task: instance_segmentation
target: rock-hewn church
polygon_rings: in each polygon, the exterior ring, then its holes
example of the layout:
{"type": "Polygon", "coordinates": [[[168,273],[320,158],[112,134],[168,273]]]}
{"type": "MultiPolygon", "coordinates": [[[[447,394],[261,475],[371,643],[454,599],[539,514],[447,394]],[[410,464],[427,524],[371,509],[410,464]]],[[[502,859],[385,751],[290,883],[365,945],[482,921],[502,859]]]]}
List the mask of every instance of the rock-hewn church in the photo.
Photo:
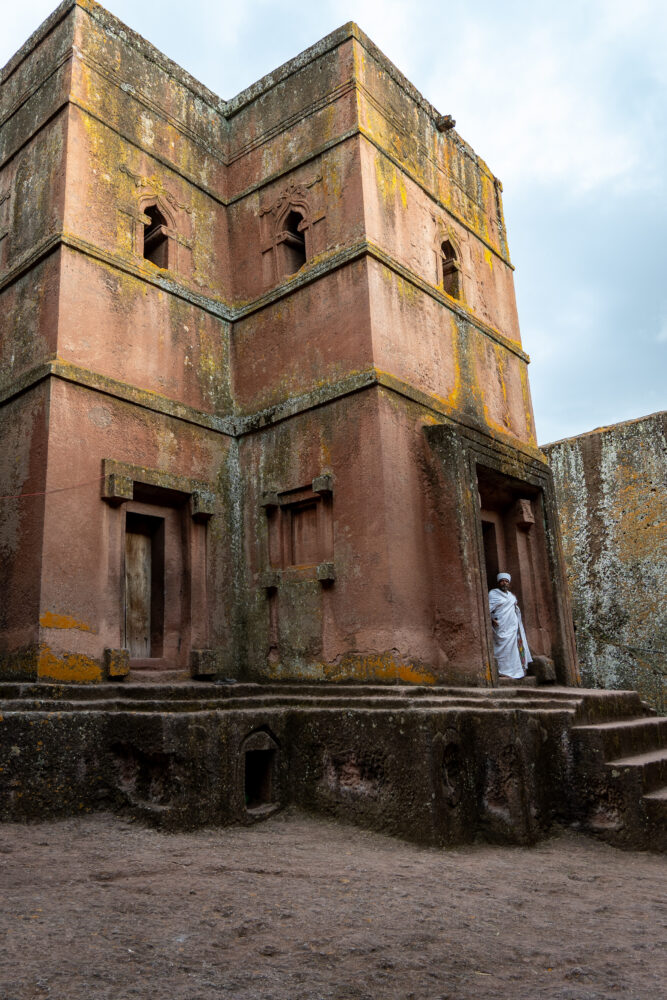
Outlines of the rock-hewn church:
{"type": "MultiPolygon", "coordinates": [[[[251,820],[289,800],[437,844],[483,835],[523,841],[539,836],[555,816],[595,815],[608,773],[576,781],[595,717],[646,714],[635,695],[581,693],[551,473],[535,439],[525,353],[520,338],[499,181],[455,130],[455,122],[432,107],[354,24],[347,24],[230,101],[222,101],[91,0],[65,0],[2,71],[0,94],[0,435],[0,635],[2,816],[36,816],[78,808],[124,807],[170,825],[251,820]],[[540,678],[559,685],[500,691],[486,594],[499,569],[511,572],[540,678]]],[[[644,805],[625,840],[649,837],[652,821],[644,805]]],[[[641,733],[655,732],[654,720],[639,719],[641,733]]]]}
{"type": "Polygon", "coordinates": [[[553,662],[559,681],[576,683],[577,671],[549,469],[536,446],[525,355],[521,346],[499,182],[459,135],[352,23],[226,103],[220,100],[92,2],[65,3],[6,68],[2,88],[1,255],[3,314],[11,319],[2,336],[2,495],[1,537],[5,594],[0,661],[4,677],[91,681],[142,669],[189,670],[193,676],[394,681],[491,685],[496,681],[486,600],[487,583],[502,568],[512,572],[533,651],[553,662]]]}

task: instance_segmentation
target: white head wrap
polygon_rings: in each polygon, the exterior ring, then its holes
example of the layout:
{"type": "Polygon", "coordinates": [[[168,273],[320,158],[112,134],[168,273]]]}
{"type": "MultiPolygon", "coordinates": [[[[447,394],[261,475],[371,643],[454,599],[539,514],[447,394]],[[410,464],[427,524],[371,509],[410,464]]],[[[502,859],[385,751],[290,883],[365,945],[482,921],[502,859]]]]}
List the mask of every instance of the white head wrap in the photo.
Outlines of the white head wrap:
{"type": "Polygon", "coordinates": [[[511,581],[511,577],[510,573],[502,572],[497,574],[497,582],[499,582],[504,579],[505,581],[506,579],[509,583],[511,581]]]}

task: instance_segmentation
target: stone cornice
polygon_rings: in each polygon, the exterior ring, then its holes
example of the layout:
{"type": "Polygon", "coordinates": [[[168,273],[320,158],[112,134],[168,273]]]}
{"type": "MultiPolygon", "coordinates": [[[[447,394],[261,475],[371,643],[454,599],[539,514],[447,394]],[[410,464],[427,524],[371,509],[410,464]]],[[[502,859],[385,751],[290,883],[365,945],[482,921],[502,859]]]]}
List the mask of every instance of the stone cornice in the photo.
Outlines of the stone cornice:
{"type": "Polygon", "coordinates": [[[334,402],[352,394],[375,387],[379,387],[409,400],[432,414],[440,421],[463,426],[530,459],[545,463],[545,458],[538,448],[487,426],[463,414],[443,399],[422,391],[396,376],[373,367],[350,373],[342,378],[289,398],[253,413],[221,416],[194,408],[158,393],[146,390],[56,358],[51,358],[23,372],[10,384],[0,385],[0,404],[9,402],[48,378],[53,377],[156,413],[235,438],[247,436],[303,413],[334,402]]]}
{"type": "Polygon", "coordinates": [[[64,0],[30,36],[18,50],[0,70],[0,85],[4,84],[13,74],[21,64],[32,52],[60,23],[69,13],[76,4],[78,0],[64,0]]]}
{"type": "Polygon", "coordinates": [[[235,311],[221,300],[201,294],[177,281],[167,272],[154,272],[134,261],[118,254],[109,252],[79,237],[66,233],[58,233],[46,237],[15,261],[10,268],[0,275],[0,293],[7,287],[20,278],[49,254],[62,247],[78,252],[156,287],[196,306],[224,321],[230,321],[235,318],[235,311]]]}
{"type": "Polygon", "coordinates": [[[197,409],[163,395],[72,364],[54,356],[21,373],[11,382],[0,386],[0,403],[6,403],[22,394],[47,378],[54,377],[134,405],[229,436],[236,436],[236,420],[230,416],[221,416],[197,409]]]}
{"type": "Polygon", "coordinates": [[[291,278],[251,301],[240,305],[230,305],[221,300],[197,292],[180,283],[166,272],[156,273],[126,258],[102,249],[71,234],[57,234],[47,238],[20,258],[10,269],[0,276],[0,292],[59,246],[65,246],[157,287],[200,308],[222,320],[233,323],[264,309],[347,264],[368,256],[381,264],[422,292],[432,298],[469,323],[485,336],[527,363],[531,360],[520,346],[493,327],[485,323],[465,306],[419,276],[372,242],[363,240],[323,255],[291,278]]]}
{"type": "MultiPolygon", "coordinates": [[[[20,111],[21,107],[32,97],[64,66],[73,59],[73,49],[69,48],[59,59],[49,65],[46,71],[29,87],[20,95],[0,118],[0,128],[4,127],[9,120],[20,111]]],[[[62,99],[57,106],[58,109],[67,103],[67,99],[62,99]]],[[[40,122],[31,135],[42,127],[40,122]]],[[[53,109],[49,114],[49,118],[53,116],[53,109]]]]}
{"type": "Polygon", "coordinates": [[[419,276],[371,241],[363,240],[322,256],[318,262],[303,269],[286,282],[282,283],[251,302],[234,308],[233,320],[242,319],[305,286],[338,268],[366,256],[371,257],[412,285],[441,304],[472,325],[483,334],[527,363],[531,361],[520,345],[505,336],[495,328],[485,323],[465,306],[419,276]]]}

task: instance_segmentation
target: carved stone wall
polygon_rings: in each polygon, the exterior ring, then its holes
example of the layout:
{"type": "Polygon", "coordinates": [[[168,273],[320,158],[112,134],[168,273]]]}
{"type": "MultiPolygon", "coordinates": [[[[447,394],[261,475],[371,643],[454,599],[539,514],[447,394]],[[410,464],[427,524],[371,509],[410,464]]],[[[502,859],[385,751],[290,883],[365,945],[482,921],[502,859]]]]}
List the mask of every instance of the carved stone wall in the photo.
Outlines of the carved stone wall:
{"type": "Polygon", "coordinates": [[[635,689],[660,711],[665,712],[665,681],[667,673],[667,434],[667,414],[663,412],[597,430],[545,446],[554,476],[582,677],[587,686],[635,689]]]}

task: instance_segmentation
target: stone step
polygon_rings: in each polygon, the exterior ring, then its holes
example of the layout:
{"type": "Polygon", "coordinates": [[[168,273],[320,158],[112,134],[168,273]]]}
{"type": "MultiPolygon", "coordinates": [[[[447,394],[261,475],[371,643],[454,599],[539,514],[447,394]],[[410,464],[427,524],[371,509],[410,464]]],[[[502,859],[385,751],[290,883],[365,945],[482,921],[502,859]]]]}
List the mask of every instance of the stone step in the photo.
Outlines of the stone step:
{"type": "Polygon", "coordinates": [[[606,767],[611,769],[613,777],[626,775],[639,782],[644,793],[667,784],[667,747],[657,749],[621,759],[607,761],[606,767]]]}
{"type": "MultiPolygon", "coordinates": [[[[213,698],[220,700],[244,697],[256,699],[263,698],[307,697],[314,700],[339,699],[343,698],[356,700],[374,697],[391,700],[414,700],[426,698],[464,698],[477,701],[495,700],[499,697],[506,699],[525,698],[527,689],[469,688],[362,685],[351,686],[328,685],[266,685],[244,684],[208,684],[196,683],[172,685],[131,684],[70,685],[32,684],[0,684],[0,701],[29,699],[44,702],[48,700],[63,701],[104,701],[115,697],[167,701],[199,700],[213,698]]],[[[557,690],[550,688],[538,694],[531,691],[531,698],[544,699],[563,698],[567,689],[557,690]]]]}
{"type": "Polygon", "coordinates": [[[655,712],[644,702],[636,691],[623,691],[582,689],[580,693],[581,705],[579,712],[580,717],[591,723],[600,722],[610,722],[616,719],[621,720],[628,720],[635,718],[655,716],[655,712]]]}
{"type": "Polygon", "coordinates": [[[193,679],[189,671],[176,669],[168,670],[155,670],[145,669],[143,670],[131,670],[125,679],[123,683],[128,684],[138,683],[145,684],[179,684],[186,683],[191,684],[193,679]]]}
{"type": "Polygon", "coordinates": [[[583,739],[598,745],[602,750],[607,761],[632,756],[667,746],[667,717],[644,716],[639,718],[625,719],[574,726],[572,732],[574,738],[583,739]]]}
{"type": "Polygon", "coordinates": [[[1,714],[7,717],[19,714],[61,715],[81,713],[183,714],[215,711],[232,712],[272,713],[285,711],[332,712],[363,712],[392,713],[403,715],[415,712],[428,713],[443,713],[473,712],[479,715],[523,711],[534,714],[541,713],[567,713],[573,718],[574,712],[570,705],[551,702],[526,704],[518,706],[514,703],[492,702],[488,703],[453,701],[431,701],[388,703],[382,700],[358,700],[354,702],[339,702],[321,701],[310,703],[303,699],[282,699],[273,703],[259,702],[248,699],[235,702],[175,702],[116,700],[105,702],[60,702],[56,704],[16,702],[3,704],[0,708],[1,714]]]}
{"type": "Polygon", "coordinates": [[[646,802],[663,803],[667,806],[667,785],[647,793],[642,797],[646,802]]]}
{"type": "Polygon", "coordinates": [[[32,698],[6,699],[0,703],[3,712],[61,712],[90,711],[111,712],[154,711],[177,712],[224,710],[228,711],[248,707],[255,709],[280,709],[301,706],[316,710],[321,707],[344,709],[358,708],[387,711],[403,711],[433,709],[460,709],[541,711],[545,709],[574,712],[573,701],[545,696],[540,699],[505,698],[499,695],[481,700],[473,698],[455,696],[451,694],[414,699],[372,695],[351,697],[337,694],[317,695],[251,693],[243,697],[215,697],[216,692],[210,692],[207,697],[187,697],[162,699],[157,691],[154,698],[135,698],[133,690],[128,688],[123,697],[111,696],[105,699],[77,700],[32,698]]]}
{"type": "MultiPolygon", "coordinates": [[[[310,694],[318,697],[339,696],[362,697],[369,694],[394,697],[417,698],[426,696],[461,695],[482,700],[498,696],[500,688],[406,685],[390,685],[284,682],[268,684],[196,681],[192,680],[165,683],[132,679],[131,681],[95,684],[16,683],[10,682],[0,683],[0,699],[22,697],[75,699],[83,696],[86,700],[101,699],[130,692],[136,697],[182,698],[185,691],[197,697],[206,697],[214,691],[221,697],[236,696],[257,693],[282,695],[287,693],[310,694]]],[[[526,696],[537,697],[552,696],[581,698],[581,689],[556,688],[551,686],[547,689],[519,688],[514,686],[502,689],[502,697],[526,696]]]]}
{"type": "Polygon", "coordinates": [[[401,685],[383,685],[320,683],[276,683],[272,684],[205,682],[190,680],[170,683],[134,681],[94,684],[15,683],[11,682],[0,683],[0,701],[28,698],[36,700],[104,700],[115,697],[128,697],[153,700],[218,698],[266,696],[282,697],[287,695],[310,696],[317,699],[346,697],[355,699],[373,696],[388,698],[417,699],[427,697],[464,697],[481,701],[498,698],[566,698],[572,700],[581,700],[581,689],[556,688],[508,687],[497,688],[401,685]]]}
{"type": "Polygon", "coordinates": [[[538,686],[536,677],[527,676],[522,678],[498,677],[498,687],[536,687],[538,686]]]}
{"type": "Polygon", "coordinates": [[[579,688],[519,686],[513,683],[499,687],[443,687],[428,685],[395,685],[343,684],[324,682],[276,682],[272,684],[208,682],[186,679],[165,681],[165,672],[158,672],[153,680],[131,679],[114,683],[65,685],[52,683],[10,682],[0,683],[0,701],[30,698],[36,701],[103,701],[115,698],[167,702],[237,699],[242,698],[298,696],[321,700],[344,697],[355,701],[370,697],[415,700],[423,698],[457,697],[481,702],[498,699],[546,699],[568,700],[578,704],[580,717],[592,722],[596,719],[628,718],[648,714],[636,692],[592,690],[579,688]]]}
{"type": "MultiPolygon", "coordinates": [[[[48,700],[58,701],[95,700],[103,701],[115,697],[125,697],[130,691],[133,698],[154,699],[158,697],[162,700],[187,697],[191,691],[196,693],[196,697],[204,697],[212,693],[221,698],[231,687],[214,684],[200,685],[191,681],[189,684],[170,684],[166,685],[148,684],[105,683],[97,684],[0,683],[0,704],[9,699],[30,698],[44,702],[48,700]]],[[[248,685],[252,690],[256,689],[257,685],[248,685]]]]}
{"type": "Polygon", "coordinates": [[[536,711],[546,709],[554,709],[573,712],[575,708],[569,700],[546,697],[539,699],[506,698],[501,696],[484,699],[480,699],[450,695],[423,697],[415,699],[371,695],[363,697],[306,695],[276,695],[264,695],[255,699],[228,699],[224,706],[230,708],[244,705],[250,702],[267,707],[287,707],[298,705],[315,709],[319,707],[336,708],[375,708],[386,711],[397,711],[431,709],[467,708],[485,710],[491,709],[536,711]]]}
{"type": "Polygon", "coordinates": [[[581,719],[592,723],[597,720],[608,721],[615,719],[627,719],[635,717],[655,715],[654,711],[643,702],[637,692],[633,691],[575,688],[568,688],[550,685],[548,688],[527,689],[522,692],[523,697],[543,697],[547,691],[553,696],[571,699],[579,703],[578,715],[581,719]]]}

